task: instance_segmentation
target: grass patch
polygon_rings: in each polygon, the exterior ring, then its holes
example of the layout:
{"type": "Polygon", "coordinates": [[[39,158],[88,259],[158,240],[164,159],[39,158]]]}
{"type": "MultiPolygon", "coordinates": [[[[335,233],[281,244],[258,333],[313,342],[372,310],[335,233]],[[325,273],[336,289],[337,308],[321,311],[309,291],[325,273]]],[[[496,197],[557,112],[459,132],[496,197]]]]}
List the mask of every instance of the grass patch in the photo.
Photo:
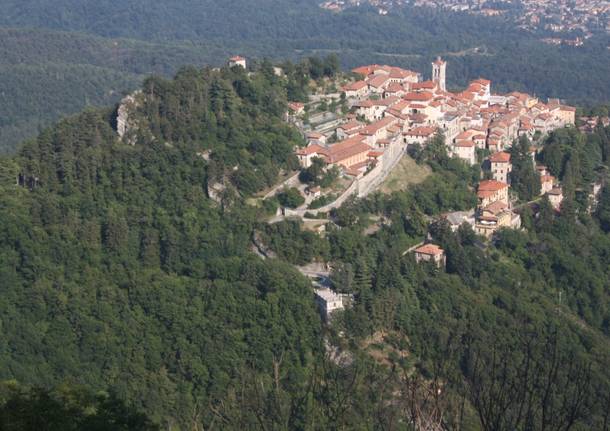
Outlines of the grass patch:
{"type": "Polygon", "coordinates": [[[431,169],[426,165],[418,165],[410,156],[405,154],[396,166],[381,185],[380,190],[384,193],[390,193],[407,189],[411,184],[418,184],[424,181],[431,173],[431,169]]]}

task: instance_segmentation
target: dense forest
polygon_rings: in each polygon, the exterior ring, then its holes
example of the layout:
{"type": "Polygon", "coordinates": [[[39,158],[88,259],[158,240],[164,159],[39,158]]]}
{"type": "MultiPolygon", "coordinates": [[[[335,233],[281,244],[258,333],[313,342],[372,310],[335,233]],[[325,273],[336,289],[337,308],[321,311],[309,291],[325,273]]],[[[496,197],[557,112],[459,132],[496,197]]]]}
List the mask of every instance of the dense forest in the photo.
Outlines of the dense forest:
{"type": "Polygon", "coordinates": [[[562,213],[556,214],[544,200],[536,211],[523,210],[524,231],[503,231],[494,243],[482,243],[467,226],[453,233],[443,221],[427,224],[445,211],[473,208],[479,171],[447,156],[440,138],[417,158],[432,167],[433,174],[420,185],[389,195],[377,194],[335,210],[324,237],[304,231],[297,221],[266,225],[266,207],[250,205],[249,197],[273,184],[281,173],[297,167],[292,150],[302,139],[281,120],[289,97],[307,92],[307,83],[317,69],[308,61],[296,65],[285,63],[286,78],[276,77],[269,62],[255,63],[252,76],[243,70],[183,68],[172,81],[152,76],[143,83],[134,115],[138,125],[132,146],[115,134],[115,109],[90,110],[64,120],[25,144],[18,155],[0,160],[0,381],[12,381],[0,386],[0,424],[23,423],[22,429],[37,429],[32,413],[39,407],[51,418],[73,417],[74,429],[103,429],[109,421],[130,429],[413,429],[435,424],[455,430],[608,429],[610,337],[610,189],[604,188],[598,208],[590,214],[576,192],[601,175],[609,160],[610,130],[600,127],[590,136],[564,129],[549,136],[541,156],[555,174],[570,186],[562,213]],[[332,281],[339,290],[354,295],[354,303],[329,326],[323,325],[315,306],[312,285],[292,266],[317,260],[333,262],[332,281]],[[447,251],[447,271],[416,263],[405,250],[429,235],[447,251]],[[253,235],[259,231],[279,257],[263,260],[251,251],[253,235]],[[224,192],[214,200],[208,197],[211,184],[224,184],[224,192]],[[374,222],[381,228],[368,236],[362,232],[374,222]]]}
{"type": "Polygon", "coordinates": [[[234,0],[230,2],[179,0],[170,4],[146,0],[131,0],[118,4],[109,1],[39,0],[25,3],[12,0],[0,0],[0,45],[1,99],[0,152],[12,152],[23,138],[30,137],[59,118],[88,106],[105,106],[137,87],[148,73],[172,75],[184,64],[221,65],[230,54],[241,54],[250,58],[297,59],[312,55],[338,54],[344,68],[375,62],[407,67],[428,74],[431,60],[439,54],[449,59],[448,80],[450,87],[457,88],[482,75],[492,80],[497,91],[525,90],[542,97],[559,97],[582,106],[608,101],[610,94],[606,82],[610,72],[610,58],[607,54],[608,37],[596,36],[579,48],[549,46],[539,41],[540,36],[515,29],[513,24],[504,20],[417,8],[401,9],[389,16],[380,16],[373,9],[360,8],[337,14],[320,9],[317,0],[270,0],[260,1],[234,0]]]}

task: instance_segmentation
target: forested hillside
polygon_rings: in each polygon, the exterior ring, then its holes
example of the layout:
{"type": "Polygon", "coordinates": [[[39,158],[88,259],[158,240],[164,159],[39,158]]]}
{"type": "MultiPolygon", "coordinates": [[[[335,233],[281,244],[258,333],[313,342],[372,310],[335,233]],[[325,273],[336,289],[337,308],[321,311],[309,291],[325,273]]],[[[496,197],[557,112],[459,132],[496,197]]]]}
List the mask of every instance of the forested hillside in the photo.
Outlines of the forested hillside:
{"type": "Polygon", "coordinates": [[[285,65],[288,78],[276,78],[269,63],[262,63],[250,77],[243,70],[183,68],[173,80],[147,78],[138,100],[134,146],[117,138],[114,109],[86,111],[44,131],[14,156],[0,161],[0,380],[16,380],[25,387],[44,386],[42,392],[0,388],[0,424],[29,420],[28,412],[38,405],[50,406],[45,412],[61,412],[69,406],[73,391],[111,393],[97,398],[88,395],[70,411],[79,423],[100,420],[132,421],[141,430],[155,427],[133,411],[142,411],[162,429],[410,429],[410,424],[442,423],[445,428],[470,430],[607,429],[609,408],[610,192],[606,187],[597,211],[589,215],[577,193],[608,164],[610,129],[586,137],[575,131],[561,131],[549,137],[543,155],[554,173],[568,185],[565,208],[559,216],[543,200],[538,217],[523,211],[525,232],[503,231],[495,244],[482,244],[466,226],[454,233],[443,223],[432,224],[430,235],[447,250],[447,272],[415,263],[412,255],[402,253],[426,235],[429,216],[474,206],[478,172],[445,155],[442,144],[419,158],[435,171],[424,183],[391,195],[378,194],[336,210],[325,238],[304,231],[294,222],[267,226],[265,209],[249,205],[246,198],[272,184],[280,173],[296,166],[292,148],[301,143],[296,133],[281,121],[289,93],[307,91],[308,65],[285,65]],[[354,304],[328,328],[321,324],[310,283],[291,265],[314,259],[334,262],[333,280],[339,289],[354,294],[354,304]],[[260,232],[281,258],[263,260],[251,251],[253,232],[260,232]],[[210,184],[226,185],[217,203],[207,197],[210,184]],[[374,215],[381,228],[372,235],[362,234],[374,215]],[[24,406],[16,416],[9,406],[24,406]]]}
{"type": "Polygon", "coordinates": [[[182,64],[221,65],[231,53],[253,58],[294,59],[314,54],[338,53],[344,67],[350,68],[365,63],[390,63],[428,73],[430,60],[439,54],[449,59],[448,78],[450,86],[459,87],[482,75],[493,80],[496,89],[502,91],[524,90],[542,97],[559,97],[580,105],[606,102],[610,97],[606,82],[610,72],[610,58],[607,54],[608,39],[602,36],[591,39],[582,48],[554,47],[539,43],[539,36],[515,29],[513,24],[499,19],[414,8],[407,8],[389,16],[379,16],[375,10],[362,8],[339,14],[320,9],[315,0],[233,0],[229,2],[180,0],[168,3],[145,0],[132,0],[120,3],[104,1],[42,0],[24,2],[1,0],[0,36],[0,65],[3,71],[3,122],[0,126],[0,151],[14,149],[19,139],[36,134],[38,125],[47,125],[61,116],[92,105],[103,105],[118,100],[118,94],[130,90],[149,73],[173,74],[182,64]],[[40,87],[50,87],[48,95],[40,94],[40,87]],[[25,64],[28,68],[25,79],[21,78],[25,64]]]}

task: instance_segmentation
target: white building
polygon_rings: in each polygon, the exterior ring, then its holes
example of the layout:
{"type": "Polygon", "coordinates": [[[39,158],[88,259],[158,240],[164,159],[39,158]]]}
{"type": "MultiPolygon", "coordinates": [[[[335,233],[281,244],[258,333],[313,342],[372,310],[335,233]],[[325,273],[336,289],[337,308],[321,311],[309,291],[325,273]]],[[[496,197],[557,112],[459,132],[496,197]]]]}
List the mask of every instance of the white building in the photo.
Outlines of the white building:
{"type": "Polygon", "coordinates": [[[234,56],[229,59],[228,64],[229,67],[239,66],[244,68],[244,70],[247,66],[247,64],[246,59],[240,56],[234,56]]]}
{"type": "Polygon", "coordinates": [[[437,83],[441,91],[446,91],[446,67],[447,63],[440,58],[442,57],[438,57],[432,64],[432,81],[437,83]]]}
{"type": "Polygon", "coordinates": [[[332,315],[335,311],[344,309],[347,301],[350,297],[350,295],[336,293],[328,288],[315,289],[316,300],[322,316],[326,322],[330,321],[332,315]]]}

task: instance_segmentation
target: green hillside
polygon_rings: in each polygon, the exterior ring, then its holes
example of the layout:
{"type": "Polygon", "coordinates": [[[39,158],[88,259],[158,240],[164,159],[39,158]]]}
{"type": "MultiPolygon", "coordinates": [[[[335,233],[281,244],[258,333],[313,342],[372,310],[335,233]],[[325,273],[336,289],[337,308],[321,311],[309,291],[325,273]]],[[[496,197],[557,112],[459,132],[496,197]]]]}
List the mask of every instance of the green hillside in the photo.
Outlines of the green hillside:
{"type": "Polygon", "coordinates": [[[0,423],[26,423],[38,406],[43,417],[67,410],[81,423],[98,420],[100,429],[111,420],[133,421],[134,429],[155,429],[134,411],[141,411],[162,429],[408,429],[410,421],[442,421],[451,430],[601,429],[608,416],[610,337],[609,312],[610,188],[603,190],[599,210],[589,216],[577,194],[609,161],[610,129],[585,137],[574,130],[561,130],[547,139],[543,154],[554,174],[567,185],[565,209],[557,216],[543,200],[538,216],[523,212],[527,232],[503,231],[495,244],[484,244],[465,226],[454,233],[443,223],[432,224],[429,234],[447,250],[447,272],[415,263],[413,256],[402,252],[426,236],[429,216],[473,207],[479,172],[438,151],[423,154],[433,173],[423,182],[408,189],[348,204],[331,215],[333,223],[323,237],[304,231],[296,221],[267,225],[265,210],[247,205],[246,198],[276,182],[280,171],[295,168],[294,148],[300,136],[282,121],[289,91],[304,90],[306,66],[286,67],[288,78],[277,78],[267,62],[250,77],[243,70],[183,68],[173,80],[151,78],[144,82],[133,116],[139,121],[133,146],[119,140],[113,128],[113,109],[91,110],[62,121],[23,146],[18,155],[0,161],[0,380],[16,380],[24,387],[44,387],[20,392],[0,384],[0,423]],[[312,286],[291,263],[332,260],[332,278],[339,288],[354,295],[353,306],[325,328],[316,310],[312,286]],[[280,258],[263,260],[251,251],[254,232],[261,232],[280,258]],[[371,217],[386,221],[372,236],[363,235],[371,217]],[[226,185],[217,202],[207,197],[210,184],[226,185]],[[69,394],[82,386],[84,401],[69,394]],[[84,395],[103,391],[101,398],[84,395]]]}

